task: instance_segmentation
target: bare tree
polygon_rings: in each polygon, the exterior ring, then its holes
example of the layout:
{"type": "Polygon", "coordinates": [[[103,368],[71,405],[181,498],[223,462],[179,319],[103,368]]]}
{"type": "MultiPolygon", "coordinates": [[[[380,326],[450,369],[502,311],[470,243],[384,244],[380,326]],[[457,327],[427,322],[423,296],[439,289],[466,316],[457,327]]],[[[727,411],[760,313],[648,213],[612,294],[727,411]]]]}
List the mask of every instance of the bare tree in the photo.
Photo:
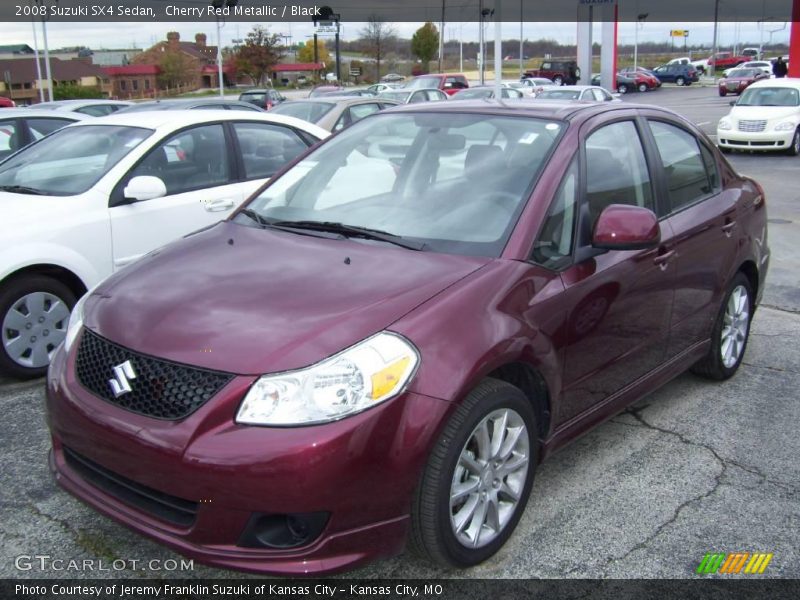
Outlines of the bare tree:
{"type": "Polygon", "coordinates": [[[394,39],[396,32],[393,26],[381,20],[377,16],[372,15],[367,22],[366,26],[362,28],[359,34],[364,43],[365,49],[368,55],[376,60],[376,81],[380,80],[380,70],[381,58],[385,55],[389,42],[394,39]]]}

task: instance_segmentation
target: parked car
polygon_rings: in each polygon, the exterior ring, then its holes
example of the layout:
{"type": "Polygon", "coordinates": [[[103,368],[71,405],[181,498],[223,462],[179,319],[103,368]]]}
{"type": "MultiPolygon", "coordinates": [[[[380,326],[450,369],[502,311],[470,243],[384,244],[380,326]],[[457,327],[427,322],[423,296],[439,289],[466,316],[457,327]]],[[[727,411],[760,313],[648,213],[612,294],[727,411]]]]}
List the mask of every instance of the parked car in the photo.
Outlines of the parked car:
{"type": "MultiPolygon", "coordinates": [[[[462,90],[450,97],[454,100],[483,99],[491,99],[495,98],[495,89],[493,85],[485,85],[481,86],[474,86],[468,89],[462,90]]],[[[501,86],[501,99],[520,99],[524,98],[524,94],[520,91],[509,86],[501,86]]]]}
{"type": "Polygon", "coordinates": [[[600,86],[586,86],[576,85],[574,86],[563,86],[552,89],[545,90],[537,96],[536,100],[549,100],[547,101],[560,100],[591,101],[608,102],[616,100],[612,94],[600,86]]]}
{"type": "Polygon", "coordinates": [[[679,57],[670,60],[665,64],[670,65],[689,65],[692,63],[692,59],[689,57],[679,57]]]}
{"type": "Polygon", "coordinates": [[[336,96],[337,97],[375,97],[378,93],[367,88],[356,88],[354,89],[346,89],[335,91],[330,91],[316,94],[314,97],[336,96]]]}
{"type": "Polygon", "coordinates": [[[741,68],[751,68],[760,69],[769,76],[772,76],[772,69],[773,65],[768,61],[750,61],[743,63],[737,67],[730,68],[723,71],[723,76],[728,77],[733,70],[741,68]]]}
{"type": "Polygon", "coordinates": [[[728,94],[740,94],[749,86],[753,83],[762,79],[769,79],[770,76],[757,68],[742,68],[731,71],[725,78],[719,80],[718,87],[719,96],[724,96],[728,94]]]}
{"type": "Polygon", "coordinates": [[[379,83],[368,86],[366,89],[375,93],[376,94],[393,89],[397,89],[398,84],[392,83],[379,83]]]}
{"type": "Polygon", "coordinates": [[[718,52],[717,54],[708,58],[708,66],[713,68],[717,71],[720,71],[730,67],[734,67],[753,59],[750,56],[736,55],[730,52],[718,52]]]}
{"type": "Polygon", "coordinates": [[[384,76],[379,80],[383,83],[396,83],[403,82],[406,78],[405,76],[398,74],[394,73],[390,73],[384,76]]]}
{"type": "MultiPolygon", "coordinates": [[[[616,91],[620,94],[624,94],[639,91],[639,87],[634,78],[623,75],[621,73],[617,73],[616,78],[616,91]]],[[[594,74],[591,81],[591,86],[600,86],[601,82],[601,74],[594,74]]]]}
{"type": "Polygon", "coordinates": [[[16,104],[13,100],[9,98],[4,96],[0,96],[0,108],[12,108],[16,106],[16,104]]]}
{"type": "Polygon", "coordinates": [[[470,87],[467,78],[462,74],[426,74],[414,78],[404,84],[401,89],[407,90],[424,89],[437,89],[448,95],[453,95],[459,91],[470,87]]]}
{"type": "Polygon", "coordinates": [[[691,64],[666,64],[653,69],[653,73],[661,82],[670,83],[674,83],[680,86],[687,86],[699,81],[699,73],[691,64]]]}
{"type": "Polygon", "coordinates": [[[754,180],[737,174],[698,127],[667,109],[607,103],[564,104],[480,102],[408,106],[376,114],[324,142],[249,199],[233,217],[179,241],[111,277],[81,299],[47,378],[46,408],[56,483],[92,507],[140,533],[206,564],[265,573],[320,575],[347,569],[410,548],[428,563],[465,568],[485,561],[505,545],[526,509],[537,466],[547,456],[687,370],[721,381],[736,374],[745,353],[751,321],[762,296],[769,260],[765,193],[754,180]],[[392,130],[408,134],[397,162],[371,153],[392,130]],[[359,179],[368,170],[383,176],[359,179]]]}
{"type": "Polygon", "coordinates": [[[561,61],[545,60],[540,65],[538,69],[525,71],[524,77],[539,77],[549,79],[556,85],[575,85],[580,80],[581,74],[576,61],[561,61]]]}
{"type": "Polygon", "coordinates": [[[109,115],[134,105],[134,102],[103,99],[79,99],[77,100],[64,100],[48,102],[43,102],[30,105],[29,109],[75,112],[94,117],[100,117],[109,115]]]}
{"type": "Polygon", "coordinates": [[[761,54],[759,48],[752,47],[748,47],[741,50],[741,55],[748,57],[750,61],[759,61],[761,54]]]}
{"type": "Polygon", "coordinates": [[[779,78],[777,79],[763,79],[752,84],[744,91],[735,103],[729,114],[720,120],[717,127],[717,140],[719,148],[724,152],[732,150],[784,151],[793,156],[800,154],[800,78],[779,78]]]}
{"type": "Polygon", "coordinates": [[[530,90],[530,95],[534,97],[546,89],[557,87],[552,81],[546,78],[536,77],[523,77],[520,81],[520,85],[526,90],[530,90]]]}
{"type": "Polygon", "coordinates": [[[332,132],[338,131],[374,113],[401,104],[397,101],[382,97],[378,98],[358,97],[331,97],[326,96],[308,99],[301,99],[284,103],[270,112],[274,114],[279,114],[304,120],[332,132]]]}
{"type": "Polygon", "coordinates": [[[257,112],[264,112],[253,103],[230,99],[215,97],[201,97],[199,98],[187,98],[156,100],[139,102],[132,105],[119,111],[120,114],[124,114],[136,112],[146,112],[168,110],[227,110],[257,112]]]}
{"type": "Polygon", "coordinates": [[[636,89],[640,92],[646,92],[657,88],[661,86],[661,82],[659,80],[652,72],[641,67],[635,69],[631,67],[619,71],[620,75],[633,79],[636,89]]]}
{"type": "Polygon", "coordinates": [[[101,117],[63,128],[0,163],[0,204],[3,208],[0,231],[4,243],[0,249],[0,373],[24,378],[43,375],[56,347],[64,340],[69,312],[78,297],[104,277],[174,239],[222,219],[281,167],[329,133],[304,121],[266,113],[217,110],[144,112],[101,117]]]}
{"type": "Polygon", "coordinates": [[[253,89],[247,90],[240,94],[238,100],[242,102],[246,102],[254,105],[263,110],[269,110],[287,100],[286,98],[276,90],[269,88],[253,89]]]}
{"type": "Polygon", "coordinates": [[[56,130],[76,122],[91,118],[83,114],[74,112],[45,113],[41,111],[24,108],[14,108],[0,111],[0,161],[26,146],[56,130]]]}
{"type": "Polygon", "coordinates": [[[308,97],[311,98],[321,96],[327,93],[334,92],[342,92],[346,91],[344,87],[337,85],[330,85],[327,84],[323,85],[319,85],[313,88],[309,93],[308,97]]]}
{"type": "Polygon", "coordinates": [[[395,100],[402,104],[411,104],[429,102],[436,102],[448,100],[450,96],[440,90],[431,88],[427,89],[400,88],[399,89],[381,92],[377,98],[395,100]]]}

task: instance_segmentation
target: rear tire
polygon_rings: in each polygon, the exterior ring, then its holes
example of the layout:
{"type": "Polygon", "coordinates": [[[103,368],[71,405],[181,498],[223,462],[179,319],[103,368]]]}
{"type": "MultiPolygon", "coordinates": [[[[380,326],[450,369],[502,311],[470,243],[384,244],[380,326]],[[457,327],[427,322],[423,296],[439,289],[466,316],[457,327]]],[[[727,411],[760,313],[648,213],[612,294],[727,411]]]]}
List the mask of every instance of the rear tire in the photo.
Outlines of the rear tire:
{"type": "Polygon", "coordinates": [[[719,90],[719,96],[722,97],[726,96],[727,94],[728,93],[724,90],[719,90]]]}
{"type": "Polygon", "coordinates": [[[620,84],[617,88],[618,93],[622,94],[626,94],[628,91],[628,86],[624,84],[620,84]]]}
{"type": "Polygon", "coordinates": [[[65,337],[69,316],[76,299],[72,291],[58,280],[43,275],[35,275],[10,280],[0,291],[0,373],[22,379],[40,377],[46,374],[52,353],[65,337]]]}
{"type": "Polygon", "coordinates": [[[469,567],[484,561],[496,553],[512,534],[525,509],[532,485],[538,454],[536,419],[531,403],[519,388],[502,381],[487,378],[473,390],[458,407],[447,423],[428,460],[412,505],[410,544],[412,550],[423,559],[448,567],[469,567]]]}
{"type": "Polygon", "coordinates": [[[795,156],[800,155],[800,127],[795,132],[793,139],[790,146],[787,150],[787,154],[791,156],[795,156]]]}
{"type": "Polygon", "coordinates": [[[683,77],[680,77],[676,78],[676,84],[679,86],[684,86],[686,82],[684,78],[683,77]]]}
{"type": "Polygon", "coordinates": [[[648,91],[648,85],[644,83],[640,83],[639,85],[638,83],[638,91],[643,93],[644,92],[648,91]]]}
{"type": "Polygon", "coordinates": [[[742,272],[738,272],[730,284],[721,304],[711,335],[711,345],[706,356],[691,368],[692,372],[703,377],[720,381],[728,379],[736,373],[743,359],[747,345],[754,306],[753,295],[749,280],[742,272]]]}
{"type": "Polygon", "coordinates": [[[554,77],[553,82],[554,84],[558,86],[562,86],[564,84],[562,76],[558,75],[554,77]]]}

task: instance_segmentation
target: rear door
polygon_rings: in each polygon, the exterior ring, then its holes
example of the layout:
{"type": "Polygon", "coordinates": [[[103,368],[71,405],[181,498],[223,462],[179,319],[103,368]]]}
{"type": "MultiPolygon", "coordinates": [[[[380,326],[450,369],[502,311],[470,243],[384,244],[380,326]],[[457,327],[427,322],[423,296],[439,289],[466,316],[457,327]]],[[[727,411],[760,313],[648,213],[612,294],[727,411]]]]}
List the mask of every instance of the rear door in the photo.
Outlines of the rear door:
{"type": "Polygon", "coordinates": [[[677,274],[668,356],[674,356],[708,337],[737,253],[738,238],[737,209],[735,191],[726,192],[721,189],[719,171],[713,153],[706,142],[678,123],[654,118],[647,120],[647,126],[655,151],[653,161],[657,163],[662,174],[659,182],[665,202],[665,218],[661,224],[668,224],[674,235],[675,266],[677,274]]]}

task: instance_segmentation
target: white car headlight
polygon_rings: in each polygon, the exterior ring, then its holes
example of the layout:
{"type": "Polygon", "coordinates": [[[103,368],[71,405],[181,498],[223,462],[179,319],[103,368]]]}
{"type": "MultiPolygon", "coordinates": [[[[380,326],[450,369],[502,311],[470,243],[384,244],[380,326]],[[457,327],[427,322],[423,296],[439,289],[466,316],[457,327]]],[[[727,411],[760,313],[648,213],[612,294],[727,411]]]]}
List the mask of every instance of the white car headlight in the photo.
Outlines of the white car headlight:
{"type": "Polygon", "coordinates": [[[732,124],[728,118],[724,118],[719,121],[718,125],[718,129],[723,130],[729,130],[732,128],[732,124]]]}
{"type": "Polygon", "coordinates": [[[255,382],[245,397],[237,413],[236,422],[241,424],[282,426],[318,424],[337,420],[370,408],[399,394],[413,375],[419,363],[419,355],[415,347],[403,337],[390,332],[382,332],[310,367],[292,372],[264,375],[255,382]]]}
{"type": "Polygon", "coordinates": [[[776,125],[774,128],[775,131],[793,131],[797,126],[796,124],[790,121],[785,121],[787,122],[782,122],[776,125]]]}

